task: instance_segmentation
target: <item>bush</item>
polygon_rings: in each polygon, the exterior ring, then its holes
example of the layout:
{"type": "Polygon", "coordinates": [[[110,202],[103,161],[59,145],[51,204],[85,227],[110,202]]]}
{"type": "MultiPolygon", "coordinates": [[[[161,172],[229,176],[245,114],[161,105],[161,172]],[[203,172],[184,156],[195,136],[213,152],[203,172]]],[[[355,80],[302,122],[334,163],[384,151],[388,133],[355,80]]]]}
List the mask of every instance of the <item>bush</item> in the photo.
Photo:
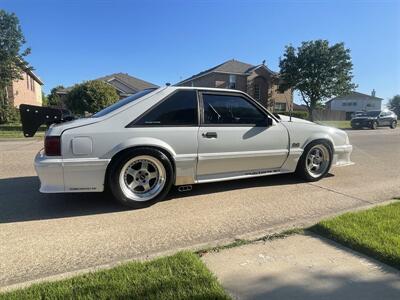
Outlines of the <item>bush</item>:
{"type": "MultiPolygon", "coordinates": [[[[292,117],[303,119],[308,119],[309,114],[308,113],[307,111],[293,111],[291,115],[292,115],[292,117]]],[[[284,115],[288,116],[291,114],[288,112],[280,112],[278,113],[284,115]]]]}
{"type": "Polygon", "coordinates": [[[11,123],[19,123],[20,121],[20,116],[18,108],[16,108],[13,106],[9,104],[5,104],[5,105],[0,106],[0,124],[11,123]]]}
{"type": "Polygon", "coordinates": [[[68,109],[70,109],[73,113],[81,115],[85,115],[85,112],[91,113],[95,113],[108,106],[118,101],[119,97],[115,89],[110,85],[102,81],[94,80],[75,85],[71,91],[69,92],[65,103],[68,109]]]}

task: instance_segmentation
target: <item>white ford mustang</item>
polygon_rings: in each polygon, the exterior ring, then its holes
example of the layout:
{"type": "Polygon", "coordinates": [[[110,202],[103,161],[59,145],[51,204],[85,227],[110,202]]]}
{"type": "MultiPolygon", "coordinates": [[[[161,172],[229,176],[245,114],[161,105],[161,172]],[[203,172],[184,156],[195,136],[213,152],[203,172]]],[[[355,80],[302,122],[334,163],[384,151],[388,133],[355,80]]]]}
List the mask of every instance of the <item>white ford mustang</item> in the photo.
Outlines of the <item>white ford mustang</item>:
{"type": "MultiPolygon", "coordinates": [[[[35,159],[35,167],[41,182],[40,191],[44,193],[85,192],[101,192],[108,187],[117,200],[126,205],[133,207],[147,206],[165,197],[172,185],[188,187],[193,184],[295,172],[307,181],[315,181],[324,177],[332,165],[349,165],[352,149],[346,132],[299,119],[273,115],[245,93],[234,90],[169,86],[157,89],[145,90],[122,100],[89,117],[51,125],[46,133],[44,149],[38,153],[35,159]]],[[[39,123],[63,117],[43,108],[38,112],[34,107],[20,106],[26,136],[33,134],[39,123]],[[40,120],[33,126],[35,113],[45,120],[40,120]]]]}

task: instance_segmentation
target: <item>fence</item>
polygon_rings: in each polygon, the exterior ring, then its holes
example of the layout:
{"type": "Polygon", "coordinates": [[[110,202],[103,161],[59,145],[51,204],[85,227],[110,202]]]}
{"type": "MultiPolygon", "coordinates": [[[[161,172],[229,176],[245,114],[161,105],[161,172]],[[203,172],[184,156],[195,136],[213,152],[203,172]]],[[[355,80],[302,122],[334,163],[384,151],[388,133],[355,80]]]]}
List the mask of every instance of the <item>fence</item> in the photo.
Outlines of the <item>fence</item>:
{"type": "Polygon", "coordinates": [[[313,116],[314,120],[319,121],[328,121],[326,120],[333,121],[337,121],[346,120],[346,113],[345,111],[341,111],[323,110],[314,110],[313,112],[313,116]]]}

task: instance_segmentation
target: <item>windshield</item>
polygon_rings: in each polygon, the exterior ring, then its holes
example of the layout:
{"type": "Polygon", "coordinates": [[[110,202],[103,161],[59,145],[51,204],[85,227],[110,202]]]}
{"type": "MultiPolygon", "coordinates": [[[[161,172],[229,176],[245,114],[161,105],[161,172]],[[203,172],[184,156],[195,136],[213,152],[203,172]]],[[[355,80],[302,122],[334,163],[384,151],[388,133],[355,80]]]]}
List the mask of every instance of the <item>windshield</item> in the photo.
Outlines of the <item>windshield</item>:
{"type": "Polygon", "coordinates": [[[104,116],[111,112],[112,112],[125,105],[129,103],[133,102],[155,90],[157,89],[155,88],[151,88],[153,89],[147,89],[140,91],[133,95],[123,99],[107,107],[93,115],[91,117],[95,118],[104,116]]]}
{"type": "Polygon", "coordinates": [[[365,112],[359,115],[363,116],[374,117],[375,117],[379,116],[380,112],[381,111],[367,111],[369,112],[365,112]]]}

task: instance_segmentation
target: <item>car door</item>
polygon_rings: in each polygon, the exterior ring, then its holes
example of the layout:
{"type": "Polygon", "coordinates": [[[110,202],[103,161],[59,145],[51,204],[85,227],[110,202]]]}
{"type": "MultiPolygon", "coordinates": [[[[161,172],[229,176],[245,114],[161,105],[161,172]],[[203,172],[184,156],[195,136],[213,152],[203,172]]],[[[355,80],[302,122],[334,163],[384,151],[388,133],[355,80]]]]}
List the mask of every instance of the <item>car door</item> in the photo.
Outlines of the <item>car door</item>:
{"type": "Polygon", "coordinates": [[[289,141],[287,129],[281,124],[268,115],[259,105],[241,93],[220,93],[204,91],[200,93],[201,122],[198,134],[198,149],[197,180],[201,182],[212,180],[255,175],[277,172],[285,161],[288,155],[288,147],[289,141]]]}
{"type": "Polygon", "coordinates": [[[391,113],[389,112],[381,112],[381,115],[380,120],[381,120],[380,125],[387,126],[389,126],[391,122],[391,113]]]}

